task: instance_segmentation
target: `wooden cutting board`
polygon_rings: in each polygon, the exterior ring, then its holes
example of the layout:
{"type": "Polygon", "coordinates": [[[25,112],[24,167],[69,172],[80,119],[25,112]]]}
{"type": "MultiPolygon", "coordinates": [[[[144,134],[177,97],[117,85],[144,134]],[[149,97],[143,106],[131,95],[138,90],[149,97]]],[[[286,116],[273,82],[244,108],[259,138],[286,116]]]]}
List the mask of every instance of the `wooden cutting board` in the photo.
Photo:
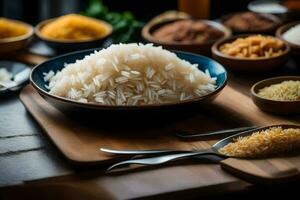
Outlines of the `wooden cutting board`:
{"type": "MultiPolygon", "coordinates": [[[[283,117],[275,116],[262,112],[254,105],[249,97],[239,92],[228,86],[224,90],[211,106],[195,116],[167,126],[156,128],[143,128],[136,130],[128,130],[124,127],[106,128],[101,127],[101,122],[96,126],[85,125],[66,116],[44,100],[31,86],[27,86],[23,90],[20,95],[21,100],[27,109],[32,115],[63,154],[71,161],[77,164],[101,164],[114,162],[115,158],[100,152],[98,148],[103,147],[121,149],[143,149],[166,148],[185,149],[185,150],[209,148],[216,140],[196,141],[181,141],[174,136],[174,128],[194,129],[200,131],[207,131],[211,127],[218,129],[251,124],[261,126],[286,123],[291,124],[296,124],[300,122],[299,118],[287,119],[283,117]]],[[[229,159],[221,161],[222,168],[234,174],[247,180],[263,183],[273,183],[277,181],[289,180],[298,178],[300,174],[300,156],[285,158],[277,158],[261,160],[251,160],[229,159]]],[[[207,169],[211,171],[213,168],[207,164],[207,169]]],[[[212,177],[219,172],[212,172],[212,177]]]]}
{"type": "MultiPolygon", "coordinates": [[[[119,149],[149,149],[158,148],[193,149],[197,149],[208,148],[215,141],[189,142],[181,141],[175,137],[174,133],[170,133],[170,126],[152,128],[150,122],[148,127],[140,127],[136,129],[129,129],[122,127],[118,127],[118,124],[112,124],[112,128],[108,128],[101,125],[101,121],[94,127],[74,120],[67,117],[62,113],[44,100],[34,89],[32,86],[28,86],[23,89],[20,95],[21,100],[27,109],[33,116],[40,125],[55,144],[70,161],[79,164],[89,164],[111,162],[112,157],[99,151],[100,147],[114,148],[119,149]]],[[[216,122],[211,122],[209,126],[223,128],[216,122]]]]}

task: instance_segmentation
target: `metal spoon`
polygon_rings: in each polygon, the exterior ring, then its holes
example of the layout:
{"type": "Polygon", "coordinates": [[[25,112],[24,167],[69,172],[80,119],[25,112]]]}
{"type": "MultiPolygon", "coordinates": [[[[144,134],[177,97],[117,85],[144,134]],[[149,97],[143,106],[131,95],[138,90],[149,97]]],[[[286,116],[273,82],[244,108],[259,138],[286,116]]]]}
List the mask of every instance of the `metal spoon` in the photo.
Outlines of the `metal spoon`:
{"type": "Polygon", "coordinates": [[[176,160],[189,158],[202,155],[213,155],[224,158],[228,157],[228,156],[220,153],[219,150],[226,145],[234,141],[235,138],[242,137],[250,135],[254,132],[264,130],[273,127],[282,127],[283,129],[290,128],[300,128],[300,126],[294,125],[271,125],[273,126],[268,126],[255,129],[242,132],[228,137],[219,141],[213,145],[210,149],[206,149],[192,152],[176,153],[166,155],[162,155],[154,157],[146,158],[141,158],[128,160],[117,163],[111,166],[107,169],[107,172],[111,171],[111,170],[132,164],[147,165],[157,165],[166,163],[172,161],[176,160]]]}
{"type": "Polygon", "coordinates": [[[157,165],[166,163],[170,161],[177,160],[184,158],[186,158],[203,155],[216,155],[222,157],[226,157],[226,156],[219,153],[218,151],[219,147],[215,144],[209,149],[201,150],[193,152],[178,153],[174,153],[170,154],[157,156],[148,158],[144,158],[134,159],[123,161],[115,164],[111,166],[107,169],[107,172],[111,171],[111,170],[132,164],[147,165],[157,165]]]}
{"type": "Polygon", "coordinates": [[[184,150],[180,150],[166,149],[148,150],[120,150],[104,148],[100,148],[100,151],[111,154],[118,155],[159,155],[169,153],[167,154],[178,153],[184,153],[191,152],[193,151],[184,150]]]}

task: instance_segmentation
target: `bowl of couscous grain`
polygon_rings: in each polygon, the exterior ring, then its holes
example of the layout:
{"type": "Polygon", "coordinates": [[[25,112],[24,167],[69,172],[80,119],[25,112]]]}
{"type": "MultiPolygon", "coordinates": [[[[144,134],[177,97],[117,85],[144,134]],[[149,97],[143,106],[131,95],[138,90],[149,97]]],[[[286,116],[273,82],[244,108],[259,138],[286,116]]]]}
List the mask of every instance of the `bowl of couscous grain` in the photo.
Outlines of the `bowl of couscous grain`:
{"type": "Polygon", "coordinates": [[[60,52],[65,52],[84,49],[95,48],[99,48],[103,43],[111,34],[113,30],[112,26],[108,23],[102,20],[92,18],[77,14],[70,14],[55,18],[54,18],[43,21],[38,24],[35,29],[35,33],[39,39],[46,43],[50,47],[60,52]]]}
{"type": "Polygon", "coordinates": [[[292,114],[300,114],[300,76],[282,76],[280,77],[276,77],[263,80],[258,82],[252,86],[251,91],[252,100],[261,110],[277,114],[283,114],[287,115],[292,114]]]}
{"type": "Polygon", "coordinates": [[[24,48],[29,44],[33,36],[34,32],[34,30],[32,26],[26,23],[16,20],[9,19],[0,17],[0,54],[13,52],[14,51],[24,48]]]}

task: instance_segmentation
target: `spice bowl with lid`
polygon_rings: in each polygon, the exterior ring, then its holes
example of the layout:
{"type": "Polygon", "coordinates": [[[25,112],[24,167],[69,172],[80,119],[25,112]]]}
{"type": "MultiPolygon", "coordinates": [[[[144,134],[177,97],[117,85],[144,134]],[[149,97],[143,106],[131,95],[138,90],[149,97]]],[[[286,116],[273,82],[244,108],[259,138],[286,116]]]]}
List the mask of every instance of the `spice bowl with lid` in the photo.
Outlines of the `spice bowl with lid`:
{"type": "Polygon", "coordinates": [[[254,103],[257,107],[264,111],[276,114],[281,114],[285,115],[298,114],[300,113],[300,100],[299,95],[300,76],[279,76],[281,77],[276,77],[265,79],[254,84],[251,89],[251,96],[254,103]],[[261,94],[262,89],[268,90],[267,93],[271,93],[273,92],[277,94],[271,98],[265,96],[261,94]],[[291,91],[297,91],[298,87],[298,98],[293,95],[291,91]],[[283,92],[277,92],[281,90],[283,92]]]}

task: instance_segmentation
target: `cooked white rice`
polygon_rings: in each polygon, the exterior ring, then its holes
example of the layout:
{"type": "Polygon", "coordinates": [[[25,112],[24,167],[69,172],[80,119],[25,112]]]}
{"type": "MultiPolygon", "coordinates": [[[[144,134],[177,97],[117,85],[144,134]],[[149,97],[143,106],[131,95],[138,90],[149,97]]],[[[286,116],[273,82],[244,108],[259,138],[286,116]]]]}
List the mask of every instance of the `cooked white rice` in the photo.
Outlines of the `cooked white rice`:
{"type": "Polygon", "coordinates": [[[283,38],[289,42],[297,45],[300,45],[300,24],[297,25],[289,29],[283,34],[283,38]]]}
{"type": "Polygon", "coordinates": [[[205,95],[214,91],[216,87],[216,78],[211,78],[209,72],[203,72],[198,69],[196,64],[192,64],[179,58],[173,53],[159,47],[155,47],[151,44],[133,44],[126,44],[112,45],[106,49],[96,51],[82,59],[70,64],[65,64],[65,66],[60,72],[56,72],[51,71],[43,74],[45,81],[49,81],[47,87],[52,94],[83,102],[91,102],[108,105],[139,105],[168,103],[186,100],[205,95]]]}
{"type": "Polygon", "coordinates": [[[8,72],[6,68],[0,68],[0,81],[8,81],[12,78],[12,74],[9,72],[8,72]]]}

